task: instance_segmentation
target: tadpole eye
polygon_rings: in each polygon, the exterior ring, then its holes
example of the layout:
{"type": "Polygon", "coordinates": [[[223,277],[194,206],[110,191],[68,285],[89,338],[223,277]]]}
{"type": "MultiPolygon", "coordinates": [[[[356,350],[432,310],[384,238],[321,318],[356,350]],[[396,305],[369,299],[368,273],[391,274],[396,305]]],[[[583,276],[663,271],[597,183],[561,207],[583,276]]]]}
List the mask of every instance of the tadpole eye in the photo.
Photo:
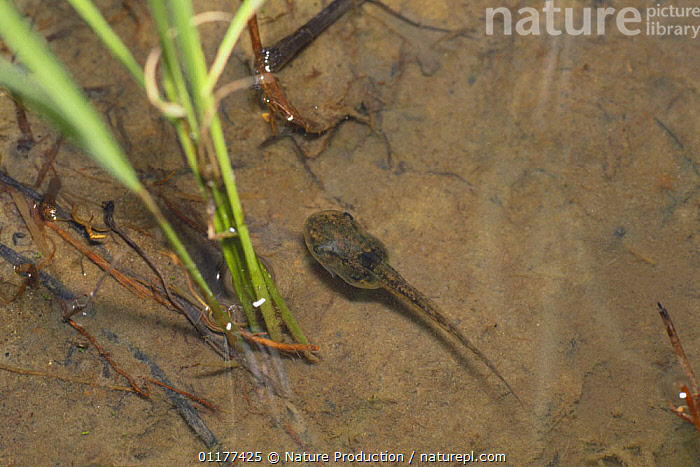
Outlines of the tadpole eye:
{"type": "Polygon", "coordinates": [[[362,266],[366,269],[372,270],[377,264],[381,262],[381,259],[375,254],[371,252],[362,252],[359,256],[359,260],[362,266]]]}

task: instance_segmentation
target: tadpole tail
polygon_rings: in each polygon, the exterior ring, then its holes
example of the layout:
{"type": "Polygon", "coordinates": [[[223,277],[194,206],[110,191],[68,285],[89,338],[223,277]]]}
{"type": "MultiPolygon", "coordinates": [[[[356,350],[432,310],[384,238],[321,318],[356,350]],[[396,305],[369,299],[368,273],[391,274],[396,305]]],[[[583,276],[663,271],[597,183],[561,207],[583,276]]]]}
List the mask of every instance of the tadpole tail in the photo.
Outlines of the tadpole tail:
{"type": "Polygon", "coordinates": [[[382,284],[384,288],[398,298],[418,311],[426,314],[444,330],[450,334],[458,340],[490,369],[495,376],[504,384],[509,391],[524,408],[524,405],[522,401],[514,390],[486,355],[481,352],[475,345],[441,314],[436,306],[421,293],[413,287],[395,270],[390,266],[385,263],[382,267],[383,271],[379,276],[383,278],[382,284]]]}

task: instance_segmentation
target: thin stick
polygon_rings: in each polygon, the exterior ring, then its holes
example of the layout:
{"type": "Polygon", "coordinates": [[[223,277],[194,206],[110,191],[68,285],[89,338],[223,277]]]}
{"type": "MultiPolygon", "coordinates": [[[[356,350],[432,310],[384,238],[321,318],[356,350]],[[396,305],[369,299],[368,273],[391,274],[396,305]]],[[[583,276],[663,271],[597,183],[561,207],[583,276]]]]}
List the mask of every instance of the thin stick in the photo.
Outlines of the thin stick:
{"type": "Polygon", "coordinates": [[[80,296],[73,300],[65,304],[65,317],[69,318],[71,317],[80,311],[89,307],[93,301],[102,285],[104,280],[117,265],[121,258],[124,252],[120,252],[111,263],[109,269],[103,271],[103,272],[98,279],[94,289],[89,294],[80,296]],[[80,299],[85,296],[84,300],[80,299]]]}
{"type": "Polygon", "coordinates": [[[218,410],[216,406],[211,402],[197,396],[193,394],[173,387],[169,385],[159,381],[149,378],[144,377],[143,379],[151,383],[155,384],[159,386],[175,392],[188,398],[214,411],[218,410]]]}
{"type": "Polygon", "coordinates": [[[336,0],[327,5],[324,9],[295,31],[282,39],[272,46],[264,49],[264,56],[267,72],[275,72],[280,70],[306,46],[309,44],[353,6],[353,0],[336,0]]]}
{"type": "MultiPolygon", "coordinates": [[[[61,134],[56,140],[52,146],[46,151],[44,153],[44,157],[45,161],[40,170],[37,176],[34,186],[35,189],[38,189],[43,181],[44,178],[49,169],[53,169],[53,164],[56,157],[59,151],[60,146],[63,141],[63,137],[61,134]]],[[[55,174],[55,168],[54,171],[55,174]]]]}
{"type": "Polygon", "coordinates": [[[686,395],[685,400],[692,418],[692,421],[699,433],[700,433],[700,414],[698,406],[696,406],[697,399],[699,395],[696,393],[689,393],[686,385],[681,385],[681,390],[685,391],[686,395]]]}
{"type": "Polygon", "coordinates": [[[144,286],[130,278],[117,269],[113,269],[110,263],[78,242],[55,224],[50,222],[44,224],[54,230],[65,240],[87,257],[94,263],[102,269],[109,272],[112,277],[130,291],[141,298],[152,299],[162,304],[168,304],[168,300],[155,293],[150,289],[144,286]]]}
{"type": "Polygon", "coordinates": [[[291,344],[278,342],[252,334],[244,330],[239,329],[240,334],[246,339],[253,341],[261,345],[278,349],[289,353],[302,352],[318,351],[320,347],[310,344],[291,344]]]}
{"type": "Polygon", "coordinates": [[[689,422],[694,424],[700,434],[700,392],[698,389],[698,383],[691,366],[686,356],[670,316],[665,308],[659,303],[657,303],[661,317],[663,321],[677,357],[685,373],[691,383],[692,392],[684,383],[681,387],[681,391],[685,393],[685,401],[691,416],[684,414],[684,406],[674,407],[674,413],[689,422]]]}
{"type": "Polygon", "coordinates": [[[34,242],[41,253],[44,257],[48,257],[50,253],[43,229],[41,227],[36,221],[32,214],[32,210],[24,197],[12,189],[9,192],[34,242]]]}
{"type": "MultiPolygon", "coordinates": [[[[255,60],[255,70],[259,77],[258,83],[263,93],[263,99],[273,115],[277,115],[288,122],[301,127],[310,133],[322,133],[333,125],[324,125],[302,116],[299,112],[289,101],[276,78],[272,73],[265,56],[266,52],[262,47],[257,20],[257,16],[254,14],[248,22],[248,27],[255,60]]],[[[273,133],[276,133],[276,129],[274,119],[271,119],[271,125],[273,133]]]]}
{"type": "Polygon", "coordinates": [[[99,384],[89,381],[69,376],[35,370],[11,366],[0,363],[0,370],[4,370],[9,372],[23,375],[38,376],[49,378],[97,387],[126,392],[134,392],[133,387],[128,387],[108,385],[99,384]]]}
{"type": "Polygon", "coordinates": [[[96,339],[86,330],[73,321],[68,315],[65,305],[61,303],[64,313],[64,318],[67,323],[88,339],[98,352],[109,364],[114,370],[118,374],[125,378],[134,391],[146,398],[150,398],[150,392],[147,386],[144,390],[138,386],[133,378],[118,366],[115,361],[111,359],[110,354],[103,349],[98,343],[96,339]]]}
{"type": "Polygon", "coordinates": [[[146,254],[144,250],[129,237],[124,230],[118,227],[113,217],[115,207],[113,201],[109,201],[103,205],[104,213],[104,219],[105,223],[110,229],[116,233],[133,249],[140,255],[158,276],[162,284],[164,291],[171,303],[178,311],[182,312],[178,303],[173,296],[172,296],[165,278],[160,270],[153,260],[146,254]]]}
{"type": "Polygon", "coordinates": [[[692,394],[700,394],[700,387],[690,364],[686,356],[678,335],[668,312],[660,303],[657,303],[660,314],[677,357],[682,367],[684,372],[691,382],[692,394]]]}

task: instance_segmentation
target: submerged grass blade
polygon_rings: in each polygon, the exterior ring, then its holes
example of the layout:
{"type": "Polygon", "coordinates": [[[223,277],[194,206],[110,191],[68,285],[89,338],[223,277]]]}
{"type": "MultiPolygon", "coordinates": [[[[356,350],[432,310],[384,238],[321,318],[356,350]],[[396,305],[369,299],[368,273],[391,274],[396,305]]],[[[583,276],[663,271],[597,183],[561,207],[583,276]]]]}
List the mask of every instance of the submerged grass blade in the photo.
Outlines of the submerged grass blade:
{"type": "MultiPolygon", "coordinates": [[[[126,187],[138,195],[155,218],[176,253],[200,288],[218,324],[225,330],[229,321],[190,256],[151,196],[139,180],[134,170],[114,138],[81,91],[58,61],[9,2],[0,1],[0,34],[19,59],[32,73],[25,84],[17,65],[12,65],[4,60],[0,61],[0,83],[6,85],[10,90],[28,98],[30,103],[34,103],[81,145],[92,158],[126,187]]],[[[241,337],[232,329],[226,333],[230,344],[240,350],[241,337]]]]}
{"type": "MultiPolygon", "coordinates": [[[[185,118],[169,118],[174,125],[183,150],[201,191],[215,206],[212,223],[218,233],[235,231],[235,237],[220,238],[220,243],[253,332],[261,331],[255,312],[260,310],[271,340],[281,341],[280,316],[297,342],[308,343],[272,280],[258,261],[244,218],[242,204],[238,194],[220,119],[213,106],[217,105],[213,90],[229,55],[248,19],[263,0],[246,0],[234,18],[217,53],[212,70],[208,72],[198,32],[193,22],[193,8],[190,0],[148,0],[161,44],[163,71],[162,86],[169,100],[185,109],[185,118]]],[[[153,215],[176,253],[201,291],[218,325],[224,329],[232,327],[216,299],[184,247],[149,193],[140,182],[134,170],[109,130],[62,66],[9,2],[0,0],[0,34],[29,72],[0,58],[0,83],[51,119],[64,133],[82,146],[91,157],[125,186],[137,194],[153,215]]],[[[87,0],[68,0],[142,86],[145,79],[155,80],[155,71],[146,78],[129,51],[95,7],[87,0]]],[[[240,349],[241,338],[234,328],[225,333],[232,347],[240,349]]]]}
{"type": "Polygon", "coordinates": [[[283,320],[296,342],[303,344],[308,344],[310,343],[303,333],[295,318],[293,316],[276,287],[269,273],[261,263],[260,268],[273,300],[278,309],[283,320]]]}
{"type": "MultiPolygon", "coordinates": [[[[224,212],[217,208],[219,219],[218,226],[220,232],[227,232],[231,227],[235,229],[240,243],[247,272],[243,279],[251,283],[256,301],[259,305],[268,333],[273,340],[281,341],[282,337],[278,319],[272,304],[267,286],[261,273],[243,215],[242,207],[239,199],[219,117],[214,113],[207,129],[209,135],[200,135],[200,142],[207,138],[211,143],[225,189],[226,200],[223,204],[217,200],[217,193],[212,194],[219,207],[224,206],[224,212]]],[[[206,88],[207,74],[206,63],[198,32],[192,21],[193,13],[191,2],[183,0],[169,4],[173,23],[178,32],[176,39],[183,63],[183,70],[192,88],[193,99],[200,122],[209,115],[208,110],[215,100],[211,91],[206,88]]],[[[247,18],[242,15],[237,15],[238,22],[247,18]]],[[[240,271],[231,271],[233,275],[240,274],[240,271]]],[[[224,243],[221,248],[227,248],[224,243]]],[[[217,191],[218,187],[211,190],[217,191]]]]}

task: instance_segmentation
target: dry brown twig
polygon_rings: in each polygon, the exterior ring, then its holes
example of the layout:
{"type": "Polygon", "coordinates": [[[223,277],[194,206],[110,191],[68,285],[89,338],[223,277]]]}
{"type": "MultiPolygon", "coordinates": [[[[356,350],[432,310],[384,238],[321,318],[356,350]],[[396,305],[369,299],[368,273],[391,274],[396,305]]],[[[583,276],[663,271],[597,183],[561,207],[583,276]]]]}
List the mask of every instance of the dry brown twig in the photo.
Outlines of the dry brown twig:
{"type": "Polygon", "coordinates": [[[690,390],[685,383],[681,383],[679,389],[680,389],[679,396],[686,401],[686,405],[676,406],[669,402],[673,412],[683,419],[694,425],[700,434],[700,387],[684,351],[674,325],[666,309],[658,302],[659,312],[666,329],[675,353],[684,372],[690,383],[690,390]],[[684,411],[687,409],[689,414],[684,411]]]}

